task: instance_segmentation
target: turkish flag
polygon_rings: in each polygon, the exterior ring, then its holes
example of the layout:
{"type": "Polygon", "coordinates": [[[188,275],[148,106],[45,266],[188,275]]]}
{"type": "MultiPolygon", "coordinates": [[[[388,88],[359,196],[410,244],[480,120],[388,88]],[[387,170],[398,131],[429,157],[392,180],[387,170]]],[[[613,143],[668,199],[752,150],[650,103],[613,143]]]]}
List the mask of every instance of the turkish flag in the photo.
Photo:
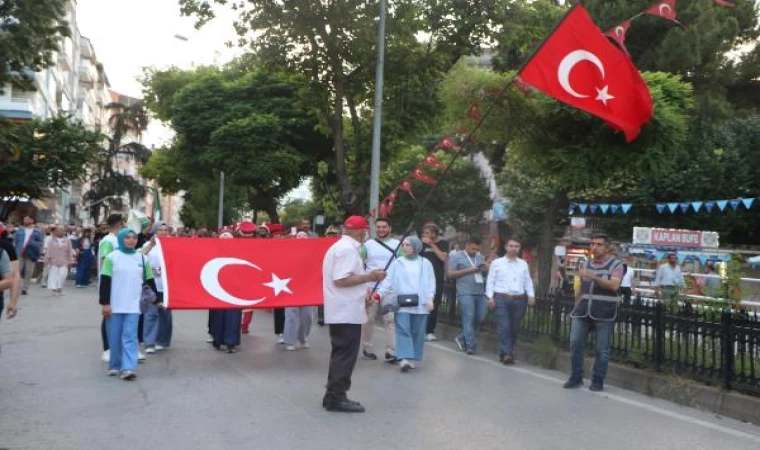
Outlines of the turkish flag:
{"type": "Polygon", "coordinates": [[[336,240],[332,238],[306,239],[217,239],[161,238],[160,242],[164,263],[162,274],[164,285],[164,304],[173,309],[240,309],[319,305],[323,304],[322,275],[322,264],[325,253],[336,240]]]}
{"type": "Polygon", "coordinates": [[[664,0],[652,6],[643,12],[646,14],[665,18],[680,24],[676,19],[675,0],[664,0]]]}
{"type": "Polygon", "coordinates": [[[412,191],[412,184],[409,180],[405,180],[401,182],[401,184],[397,187],[400,189],[409,193],[409,195],[413,198],[415,198],[412,191]]]}
{"type": "Polygon", "coordinates": [[[652,115],[652,99],[648,88],[638,71],[626,54],[609,41],[591,19],[586,11],[580,4],[576,4],[519,74],[524,81],[556,99],[601,118],[612,127],[625,133],[628,143],[636,138],[642,126],[648,122],[652,115]]]}
{"type": "Polygon", "coordinates": [[[411,172],[411,176],[420,181],[427,184],[437,184],[437,180],[431,177],[422,171],[421,168],[417,167],[411,172]]]}
{"type": "Polygon", "coordinates": [[[434,154],[433,153],[429,153],[423,160],[423,164],[429,166],[434,167],[441,170],[445,170],[446,169],[446,165],[438,160],[434,154]]]}
{"type": "Polygon", "coordinates": [[[607,31],[604,34],[609,37],[616,41],[621,48],[626,54],[630,55],[625,45],[625,40],[627,32],[631,24],[631,19],[629,19],[607,31]]]}
{"type": "Polygon", "coordinates": [[[461,147],[458,145],[454,139],[448,136],[444,136],[438,144],[438,148],[449,150],[452,150],[457,152],[461,151],[461,147]]]}
{"type": "Polygon", "coordinates": [[[732,0],[714,0],[714,3],[720,6],[727,8],[734,8],[736,3],[732,0]]]}

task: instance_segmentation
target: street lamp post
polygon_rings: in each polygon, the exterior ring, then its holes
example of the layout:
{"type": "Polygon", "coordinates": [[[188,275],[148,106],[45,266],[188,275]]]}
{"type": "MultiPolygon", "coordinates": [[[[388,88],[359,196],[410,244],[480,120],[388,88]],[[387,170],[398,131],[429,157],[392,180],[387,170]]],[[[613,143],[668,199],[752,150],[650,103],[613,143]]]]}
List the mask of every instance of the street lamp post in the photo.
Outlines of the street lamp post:
{"type": "MultiPolygon", "coordinates": [[[[370,206],[370,211],[374,211],[375,220],[379,217],[379,179],[382,113],[384,70],[385,38],[386,6],[386,0],[380,0],[379,23],[377,41],[377,58],[375,88],[373,128],[371,155],[370,206]]],[[[375,221],[371,220],[372,233],[374,234],[375,230],[375,221]]]]}

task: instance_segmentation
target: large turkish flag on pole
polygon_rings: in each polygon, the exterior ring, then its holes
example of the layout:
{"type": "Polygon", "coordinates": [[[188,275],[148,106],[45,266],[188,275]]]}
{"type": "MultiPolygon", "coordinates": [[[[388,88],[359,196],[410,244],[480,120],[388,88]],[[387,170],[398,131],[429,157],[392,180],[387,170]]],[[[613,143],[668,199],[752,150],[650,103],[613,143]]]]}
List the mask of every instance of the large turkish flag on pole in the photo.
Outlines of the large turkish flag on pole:
{"type": "Polygon", "coordinates": [[[164,287],[165,306],[174,309],[228,309],[275,308],[289,306],[323,305],[322,264],[325,253],[336,240],[331,238],[311,239],[228,239],[162,238],[160,244],[164,261],[162,272],[164,287]]]}
{"type": "Polygon", "coordinates": [[[580,4],[576,4],[518,75],[531,86],[563,102],[599,117],[615,129],[624,131],[628,143],[634,140],[642,127],[652,117],[652,99],[648,88],[637,69],[626,54],[610,42],[593,22],[586,11],[580,4]]]}

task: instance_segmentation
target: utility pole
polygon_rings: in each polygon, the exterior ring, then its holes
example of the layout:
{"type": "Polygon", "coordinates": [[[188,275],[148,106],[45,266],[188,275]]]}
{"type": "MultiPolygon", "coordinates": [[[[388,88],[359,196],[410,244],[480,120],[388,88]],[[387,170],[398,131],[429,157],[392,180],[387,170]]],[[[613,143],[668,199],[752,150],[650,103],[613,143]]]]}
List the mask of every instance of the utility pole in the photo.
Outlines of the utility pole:
{"type": "Polygon", "coordinates": [[[225,175],[223,171],[220,172],[219,189],[218,215],[218,230],[223,227],[223,213],[224,193],[224,189],[225,175]]]}
{"type": "MultiPolygon", "coordinates": [[[[382,114],[384,71],[385,37],[386,7],[386,0],[380,0],[379,23],[377,42],[377,59],[375,89],[374,108],[373,131],[371,154],[370,203],[369,205],[370,211],[375,211],[375,219],[379,218],[379,181],[382,114]]],[[[375,221],[371,220],[371,233],[375,234],[375,221]]]]}

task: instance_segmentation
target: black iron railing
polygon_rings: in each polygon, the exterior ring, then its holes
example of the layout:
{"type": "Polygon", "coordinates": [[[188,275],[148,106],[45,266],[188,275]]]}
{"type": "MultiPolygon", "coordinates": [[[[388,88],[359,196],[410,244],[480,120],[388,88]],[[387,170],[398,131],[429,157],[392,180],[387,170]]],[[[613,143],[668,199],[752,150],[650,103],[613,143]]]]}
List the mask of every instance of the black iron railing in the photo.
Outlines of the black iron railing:
{"type": "MultiPolygon", "coordinates": [[[[760,394],[760,312],[720,303],[694,303],[683,301],[662,302],[639,298],[621,306],[610,349],[611,360],[659,370],[673,370],[679,374],[730,389],[760,394]]],[[[557,293],[545,298],[539,298],[535,307],[529,308],[522,322],[521,339],[530,340],[547,335],[562,348],[568,349],[572,319],[570,315],[574,304],[571,295],[557,293]]],[[[440,320],[456,326],[461,322],[453,291],[444,296],[440,320]]],[[[495,331],[494,315],[490,312],[483,329],[495,331]]],[[[593,340],[588,347],[593,349],[593,340]]]]}

